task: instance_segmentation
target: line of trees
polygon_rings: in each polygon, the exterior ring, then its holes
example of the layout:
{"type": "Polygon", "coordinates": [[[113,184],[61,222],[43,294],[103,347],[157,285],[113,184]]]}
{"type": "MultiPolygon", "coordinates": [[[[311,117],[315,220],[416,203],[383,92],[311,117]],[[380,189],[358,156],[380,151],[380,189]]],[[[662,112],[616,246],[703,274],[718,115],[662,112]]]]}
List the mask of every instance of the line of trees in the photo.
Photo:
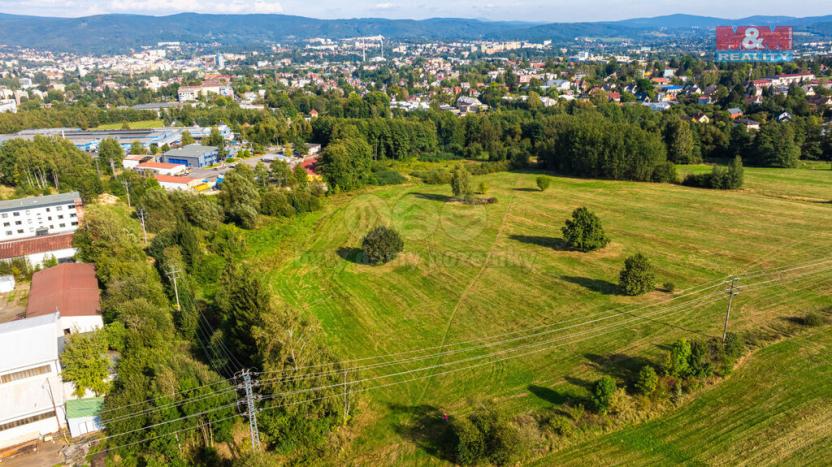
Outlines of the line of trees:
{"type": "Polygon", "coordinates": [[[52,190],[63,192],[77,190],[86,202],[104,191],[99,172],[105,168],[96,169],[95,162],[89,155],[79,150],[69,141],[59,137],[35,136],[32,140],[16,139],[9,140],[0,145],[0,183],[15,188],[20,196],[48,193],[52,190]]]}

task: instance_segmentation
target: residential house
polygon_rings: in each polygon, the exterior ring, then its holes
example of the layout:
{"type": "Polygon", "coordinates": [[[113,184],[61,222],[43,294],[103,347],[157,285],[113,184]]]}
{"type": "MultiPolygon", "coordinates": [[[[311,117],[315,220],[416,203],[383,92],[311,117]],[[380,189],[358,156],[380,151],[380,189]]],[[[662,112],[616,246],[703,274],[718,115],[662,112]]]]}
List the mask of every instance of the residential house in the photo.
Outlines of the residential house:
{"type": "Polygon", "coordinates": [[[706,124],[710,123],[710,119],[705,113],[701,112],[698,112],[693,115],[690,118],[691,121],[697,123],[706,124]]]}
{"type": "Polygon", "coordinates": [[[737,108],[730,108],[726,110],[728,113],[730,118],[734,120],[739,118],[743,116],[743,112],[741,109],[737,108]]]}
{"type": "Polygon", "coordinates": [[[473,97],[461,96],[457,101],[456,106],[460,111],[461,113],[478,112],[483,111],[488,109],[488,106],[482,103],[479,99],[473,97]]]}
{"type": "Polygon", "coordinates": [[[745,118],[740,118],[735,120],[736,124],[743,125],[746,129],[750,131],[754,130],[755,131],[760,129],[760,124],[756,121],[751,119],[745,118]]]}
{"type": "Polygon", "coordinates": [[[39,439],[45,436],[59,431],[65,425],[64,400],[56,327],[60,313],[49,313],[39,316],[0,324],[0,449],[39,439]]]}
{"type": "Polygon", "coordinates": [[[776,119],[777,122],[788,122],[792,120],[792,115],[788,112],[783,112],[777,116],[776,119]]]}
{"type": "Polygon", "coordinates": [[[832,108],[832,97],[820,95],[815,95],[817,96],[808,97],[807,102],[812,106],[819,108],[832,108]]]}

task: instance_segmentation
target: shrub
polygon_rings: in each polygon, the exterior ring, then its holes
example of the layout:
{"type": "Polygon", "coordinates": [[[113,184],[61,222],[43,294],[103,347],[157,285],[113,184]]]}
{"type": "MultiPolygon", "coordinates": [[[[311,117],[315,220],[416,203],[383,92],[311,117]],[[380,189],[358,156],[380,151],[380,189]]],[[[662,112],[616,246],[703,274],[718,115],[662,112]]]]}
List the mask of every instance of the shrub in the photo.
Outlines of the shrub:
{"type": "Polygon", "coordinates": [[[457,463],[464,465],[471,465],[476,463],[485,457],[485,435],[467,418],[463,418],[454,423],[453,429],[456,440],[456,447],[455,452],[457,463]]]}
{"type": "Polygon", "coordinates": [[[601,248],[607,245],[609,241],[605,234],[599,218],[585,207],[580,207],[573,211],[572,215],[572,219],[566,221],[565,225],[562,229],[565,241],[569,247],[577,250],[586,252],[601,248]]]}
{"type": "Polygon", "coordinates": [[[411,175],[420,179],[424,183],[437,185],[450,183],[451,178],[451,174],[445,170],[437,169],[433,169],[433,170],[421,172],[419,171],[412,172],[411,175]]]}
{"type": "Polygon", "coordinates": [[[487,193],[488,188],[486,183],[484,182],[480,182],[478,186],[478,193],[484,195],[487,193]]]}
{"type": "Polygon", "coordinates": [[[652,266],[647,258],[639,252],[637,254],[626,259],[624,267],[619,276],[619,286],[623,293],[631,296],[640,295],[655,289],[655,273],[652,266]]]}
{"type": "Polygon", "coordinates": [[[450,152],[436,152],[434,153],[420,154],[417,159],[424,162],[437,162],[453,160],[458,160],[462,158],[457,155],[450,152]]]}
{"type": "Polygon", "coordinates": [[[667,281],[662,284],[662,288],[667,292],[670,293],[674,292],[675,288],[675,284],[673,282],[667,281]]]}
{"type": "Polygon", "coordinates": [[[456,461],[463,465],[469,465],[482,463],[486,461],[499,465],[508,464],[519,455],[524,444],[516,427],[500,413],[490,407],[480,407],[467,417],[455,421],[452,427],[456,444],[455,449],[456,461]]]}
{"type": "Polygon", "coordinates": [[[728,167],[714,166],[710,174],[690,174],[682,181],[683,185],[703,188],[722,189],[737,189],[742,187],[744,178],[741,158],[737,155],[734,160],[730,163],[728,167]]]}
{"type": "Polygon", "coordinates": [[[510,161],[499,161],[495,162],[484,162],[476,165],[471,168],[470,173],[473,175],[483,175],[492,173],[501,172],[507,171],[510,167],[510,161]]]}
{"type": "Polygon", "coordinates": [[[536,178],[536,184],[538,188],[540,191],[544,191],[549,188],[551,181],[548,177],[540,176],[536,178]]]}
{"type": "Polygon", "coordinates": [[[677,181],[677,175],[675,165],[673,162],[667,161],[667,162],[657,165],[654,169],[652,176],[652,181],[662,183],[673,183],[677,181]]]}
{"type": "Polygon", "coordinates": [[[371,230],[364,238],[362,244],[362,249],[366,260],[371,264],[380,264],[388,262],[393,259],[403,250],[404,244],[399,234],[394,230],[384,226],[380,226],[371,230]]]}
{"type": "Polygon", "coordinates": [[[650,395],[656,390],[659,381],[658,376],[654,368],[650,365],[644,365],[641,369],[637,377],[635,388],[638,393],[645,395],[650,395]]]}
{"type": "Polygon", "coordinates": [[[387,169],[389,170],[381,170],[374,173],[372,178],[371,183],[377,185],[392,185],[401,184],[406,181],[405,177],[397,171],[387,169]]]}
{"type": "Polygon", "coordinates": [[[316,211],[321,208],[321,202],[320,198],[306,191],[292,190],[294,191],[288,192],[288,200],[297,213],[299,213],[316,211]]]}
{"type": "Polygon", "coordinates": [[[570,437],[574,432],[574,425],[567,417],[560,415],[553,415],[544,421],[543,426],[546,430],[563,437],[570,437]]]}
{"type": "Polygon", "coordinates": [[[290,202],[287,192],[280,190],[272,190],[267,192],[262,197],[260,206],[262,214],[279,217],[291,217],[297,212],[290,202]]]}
{"type": "Polygon", "coordinates": [[[611,376],[604,376],[594,383],[592,394],[592,401],[597,411],[602,414],[606,414],[611,405],[617,388],[615,382],[611,376]]]}

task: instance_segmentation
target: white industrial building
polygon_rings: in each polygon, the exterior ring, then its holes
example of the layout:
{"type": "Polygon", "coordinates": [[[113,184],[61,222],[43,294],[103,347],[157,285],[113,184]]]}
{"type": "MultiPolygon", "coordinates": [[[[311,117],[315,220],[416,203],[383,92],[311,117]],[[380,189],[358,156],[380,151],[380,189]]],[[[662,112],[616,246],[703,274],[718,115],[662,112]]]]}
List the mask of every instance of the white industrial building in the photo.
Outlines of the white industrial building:
{"type": "Polygon", "coordinates": [[[46,315],[0,324],[0,449],[43,437],[56,432],[66,425],[65,419],[63,386],[60,371],[58,340],[55,336],[59,318],[59,313],[51,313],[46,315]]]}
{"type": "Polygon", "coordinates": [[[83,209],[82,201],[79,192],[70,192],[61,194],[0,201],[0,241],[12,240],[58,233],[74,232],[78,227],[83,209]]]}

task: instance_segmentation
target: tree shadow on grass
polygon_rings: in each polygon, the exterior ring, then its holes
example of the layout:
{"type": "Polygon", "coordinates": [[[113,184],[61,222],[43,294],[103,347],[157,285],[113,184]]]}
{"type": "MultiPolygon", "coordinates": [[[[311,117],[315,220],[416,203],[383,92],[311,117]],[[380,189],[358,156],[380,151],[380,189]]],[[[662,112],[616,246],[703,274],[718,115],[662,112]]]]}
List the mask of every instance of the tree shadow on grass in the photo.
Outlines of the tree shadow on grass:
{"type": "Polygon", "coordinates": [[[572,250],[567,246],[566,241],[561,238],[538,236],[532,236],[511,234],[509,238],[523,243],[564,251],[568,251],[572,250]]]}
{"type": "Polygon", "coordinates": [[[553,389],[536,385],[529,385],[527,388],[531,393],[537,397],[554,405],[561,405],[573,400],[572,396],[566,393],[557,391],[553,389]]]}
{"type": "Polygon", "coordinates": [[[395,413],[406,415],[404,422],[395,424],[394,429],[397,434],[410,441],[429,454],[437,458],[450,462],[454,461],[452,445],[453,435],[450,422],[443,418],[443,412],[435,406],[425,405],[410,406],[397,404],[389,404],[390,409],[395,413]]]}
{"type": "Polygon", "coordinates": [[[366,258],[362,249],[353,247],[340,247],[337,251],[338,256],[345,260],[349,261],[356,264],[367,264],[366,258]]]}
{"type": "Polygon", "coordinates": [[[541,190],[536,188],[522,187],[520,188],[514,188],[513,191],[528,192],[541,192],[541,190]]]}
{"type": "Polygon", "coordinates": [[[618,285],[609,281],[576,276],[561,276],[560,278],[564,281],[579,285],[592,291],[608,295],[617,295],[619,292],[618,285]]]}
{"type": "Polygon", "coordinates": [[[441,194],[425,193],[415,192],[410,194],[421,199],[429,200],[434,201],[446,202],[451,201],[453,197],[446,195],[441,194]]]}
{"type": "Polygon", "coordinates": [[[591,392],[592,389],[595,382],[571,376],[565,376],[564,379],[569,383],[580,388],[586,389],[586,390],[591,392]]]}
{"type": "Polygon", "coordinates": [[[621,354],[601,355],[592,353],[588,353],[583,356],[588,359],[593,367],[598,371],[608,375],[620,381],[624,381],[627,386],[632,386],[636,380],[641,368],[647,365],[652,365],[651,361],[641,357],[637,357],[621,354]]]}

